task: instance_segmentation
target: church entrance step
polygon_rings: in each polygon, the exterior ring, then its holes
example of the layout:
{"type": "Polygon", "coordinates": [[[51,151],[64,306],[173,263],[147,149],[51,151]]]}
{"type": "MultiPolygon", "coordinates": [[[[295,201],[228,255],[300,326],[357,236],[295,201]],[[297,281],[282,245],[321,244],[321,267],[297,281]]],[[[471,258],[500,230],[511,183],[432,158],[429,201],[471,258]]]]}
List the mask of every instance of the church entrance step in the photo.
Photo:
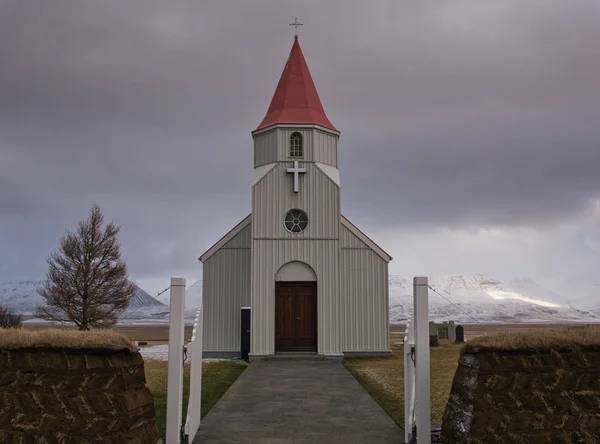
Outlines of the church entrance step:
{"type": "Polygon", "coordinates": [[[275,360],[294,360],[317,361],[325,361],[325,356],[314,353],[306,352],[277,352],[276,354],[267,356],[266,360],[270,361],[275,360]]]}

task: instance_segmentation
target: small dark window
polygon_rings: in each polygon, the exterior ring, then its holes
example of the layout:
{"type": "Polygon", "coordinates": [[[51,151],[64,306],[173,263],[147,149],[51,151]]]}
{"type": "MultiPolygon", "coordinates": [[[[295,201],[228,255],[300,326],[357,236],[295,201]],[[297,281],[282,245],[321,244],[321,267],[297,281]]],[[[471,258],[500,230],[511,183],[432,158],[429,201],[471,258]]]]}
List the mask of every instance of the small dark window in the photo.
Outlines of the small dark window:
{"type": "Polygon", "coordinates": [[[294,132],[290,137],[290,158],[303,158],[303,146],[302,135],[298,132],[294,132]]]}
{"type": "Polygon", "coordinates": [[[448,328],[438,328],[438,339],[441,340],[448,340],[449,338],[449,332],[448,328]]]}

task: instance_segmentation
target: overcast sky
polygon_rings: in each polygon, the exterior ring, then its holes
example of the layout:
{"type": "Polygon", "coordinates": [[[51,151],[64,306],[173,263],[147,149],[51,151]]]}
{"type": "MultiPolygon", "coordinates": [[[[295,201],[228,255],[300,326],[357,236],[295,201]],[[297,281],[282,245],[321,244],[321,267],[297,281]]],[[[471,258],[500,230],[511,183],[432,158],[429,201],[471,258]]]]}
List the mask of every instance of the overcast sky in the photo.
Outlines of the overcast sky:
{"type": "Polygon", "coordinates": [[[293,42],[292,20],[298,16],[300,41],[328,117],[342,133],[339,148],[343,213],[391,254],[390,274],[486,274],[493,276],[570,277],[598,274],[600,257],[600,4],[597,0],[314,1],[52,0],[0,0],[0,279],[44,277],[46,256],[57,247],[59,237],[86,217],[93,202],[100,204],[106,216],[122,226],[120,237],[131,277],[153,295],[166,286],[170,275],[182,275],[193,281],[202,277],[197,257],[251,211],[252,132],[263,118],[293,42]]]}

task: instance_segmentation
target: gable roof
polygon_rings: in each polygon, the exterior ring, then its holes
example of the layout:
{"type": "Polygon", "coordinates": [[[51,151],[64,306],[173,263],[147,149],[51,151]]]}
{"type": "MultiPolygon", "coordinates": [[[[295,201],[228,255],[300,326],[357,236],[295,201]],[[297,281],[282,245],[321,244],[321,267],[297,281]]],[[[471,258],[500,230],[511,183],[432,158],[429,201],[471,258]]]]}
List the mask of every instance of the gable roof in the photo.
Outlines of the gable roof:
{"type": "Polygon", "coordinates": [[[269,107],[266,115],[255,131],[263,129],[276,124],[315,124],[331,130],[337,131],[327,117],[324,110],[297,38],[295,38],[294,43],[269,107]]]}
{"type": "MultiPolygon", "coordinates": [[[[214,244],[198,258],[202,262],[204,262],[214,254],[238,234],[251,223],[251,218],[252,214],[250,214],[240,222],[214,244]]],[[[384,260],[389,263],[393,258],[384,250],[357,227],[352,223],[343,215],[341,215],[341,224],[350,231],[384,260]]]]}
{"type": "Polygon", "coordinates": [[[201,262],[205,262],[209,258],[228,242],[233,238],[251,223],[251,214],[250,214],[240,222],[214,244],[198,258],[201,262]]]}
{"type": "Polygon", "coordinates": [[[393,258],[384,250],[380,247],[371,239],[357,227],[348,220],[345,216],[341,215],[341,221],[342,225],[352,232],[355,235],[363,242],[367,245],[384,260],[389,263],[393,258]]]}

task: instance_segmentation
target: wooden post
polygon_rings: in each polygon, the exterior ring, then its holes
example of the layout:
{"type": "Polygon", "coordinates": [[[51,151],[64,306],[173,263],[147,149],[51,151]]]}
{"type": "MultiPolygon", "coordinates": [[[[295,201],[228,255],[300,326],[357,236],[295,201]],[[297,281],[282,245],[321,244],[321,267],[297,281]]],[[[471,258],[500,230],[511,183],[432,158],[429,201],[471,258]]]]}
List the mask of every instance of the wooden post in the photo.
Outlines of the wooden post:
{"type": "Polygon", "coordinates": [[[183,389],[183,362],[184,328],[185,288],[186,283],[186,279],[181,277],[171,277],[170,300],[170,310],[169,331],[168,364],[167,405],[166,430],[166,444],[180,444],[181,438],[182,405],[183,389]]]}
{"type": "Polygon", "coordinates": [[[428,303],[428,292],[429,286],[427,277],[414,277],[413,283],[414,297],[414,324],[416,336],[415,341],[415,411],[417,435],[415,440],[419,444],[431,444],[431,421],[430,398],[430,357],[429,334],[428,303]]]}

